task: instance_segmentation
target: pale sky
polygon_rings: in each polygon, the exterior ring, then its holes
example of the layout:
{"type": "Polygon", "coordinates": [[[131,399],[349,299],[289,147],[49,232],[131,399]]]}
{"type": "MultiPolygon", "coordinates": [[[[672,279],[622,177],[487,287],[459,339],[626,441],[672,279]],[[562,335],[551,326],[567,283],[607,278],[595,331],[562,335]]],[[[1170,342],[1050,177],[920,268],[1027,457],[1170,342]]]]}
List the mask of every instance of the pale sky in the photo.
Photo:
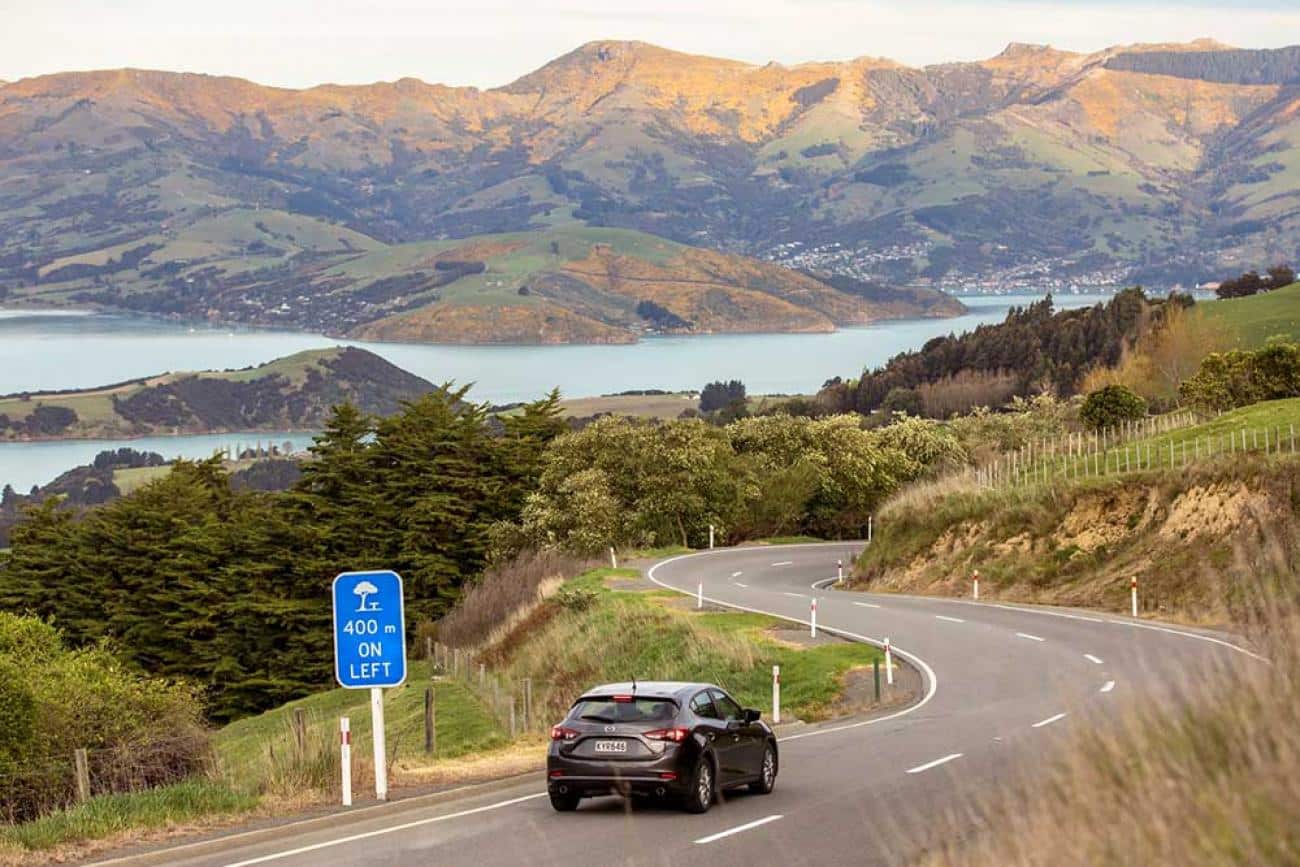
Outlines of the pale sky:
{"type": "Polygon", "coordinates": [[[1135,42],[1185,41],[1206,36],[1241,47],[1260,48],[1300,43],[1300,2],[1293,0],[905,0],[516,0],[127,0],[0,0],[0,81],[65,70],[135,67],[234,75],[269,84],[299,88],[325,82],[364,83],[410,76],[431,82],[488,87],[504,84],[585,42],[598,39],[637,39],[679,50],[761,63],[883,56],[914,65],[984,58],[998,53],[1009,41],[1043,43],[1079,52],[1135,42]]]}

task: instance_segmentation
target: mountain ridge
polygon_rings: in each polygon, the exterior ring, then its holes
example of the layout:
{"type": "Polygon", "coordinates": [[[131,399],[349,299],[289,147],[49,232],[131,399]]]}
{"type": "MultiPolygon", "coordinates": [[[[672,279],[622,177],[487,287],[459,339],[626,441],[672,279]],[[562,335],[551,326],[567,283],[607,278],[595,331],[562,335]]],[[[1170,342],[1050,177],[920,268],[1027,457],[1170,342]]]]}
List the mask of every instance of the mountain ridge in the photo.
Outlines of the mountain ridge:
{"type": "Polygon", "coordinates": [[[1289,83],[1295,48],[1252,51],[1207,42],[1118,46],[1086,54],[1015,43],[988,60],[910,67],[880,58],[762,65],[676,52],[646,43],[604,40],[587,43],[499,88],[454,87],[407,78],[368,85],[321,85],[301,90],[266,87],[238,78],[132,70],[65,73],[17,81],[0,89],[0,291],[13,299],[57,304],[90,293],[106,306],[131,306],[169,280],[169,298],[197,285],[185,311],[255,285],[277,283],[357,249],[576,227],[636,230],[692,246],[762,259],[798,271],[883,285],[1050,289],[1143,282],[1160,288],[1210,279],[1245,264],[1300,259],[1300,86],[1289,83]],[[271,216],[298,229],[214,242],[212,222],[268,223],[271,216]]]}

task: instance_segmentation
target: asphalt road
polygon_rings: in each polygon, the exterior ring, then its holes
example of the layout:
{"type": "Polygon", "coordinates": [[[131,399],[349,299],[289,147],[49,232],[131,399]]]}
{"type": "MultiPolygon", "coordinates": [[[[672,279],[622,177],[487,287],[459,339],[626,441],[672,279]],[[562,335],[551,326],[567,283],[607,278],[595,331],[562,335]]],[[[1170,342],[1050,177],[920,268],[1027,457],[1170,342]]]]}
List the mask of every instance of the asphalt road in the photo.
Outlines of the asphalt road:
{"type": "Polygon", "coordinates": [[[708,601],[807,621],[811,596],[818,599],[818,627],[875,643],[889,637],[894,648],[923,672],[924,694],[917,704],[879,718],[843,721],[799,729],[781,739],[781,772],[770,796],[734,795],[701,817],[662,807],[628,807],[616,797],[586,801],[576,814],[556,814],[545,799],[543,778],[426,808],[384,807],[338,827],[284,828],[272,839],[229,837],[220,850],[173,850],[166,863],[181,865],[497,865],[710,864],[890,864],[905,859],[932,842],[944,814],[960,814],[969,799],[1043,765],[1064,743],[1061,736],[1073,726],[1113,724],[1125,704],[1170,700],[1188,674],[1261,664],[1229,636],[1134,621],[1118,616],[980,602],[844,592],[810,586],[835,576],[837,558],[849,564],[860,544],[826,544],[720,550],[670,559],[650,570],[652,581],[693,594],[701,581],[708,601]]]}

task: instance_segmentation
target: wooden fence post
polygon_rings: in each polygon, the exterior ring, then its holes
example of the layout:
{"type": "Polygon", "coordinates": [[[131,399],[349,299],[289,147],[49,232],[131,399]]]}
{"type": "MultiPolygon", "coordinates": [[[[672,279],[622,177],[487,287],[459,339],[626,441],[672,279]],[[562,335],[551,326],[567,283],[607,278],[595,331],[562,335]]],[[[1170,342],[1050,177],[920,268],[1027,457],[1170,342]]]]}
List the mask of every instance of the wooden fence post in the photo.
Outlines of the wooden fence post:
{"type": "Polygon", "coordinates": [[[79,748],[74,751],[74,761],[77,795],[78,802],[83,803],[89,800],[91,794],[88,764],[88,754],[86,748],[79,748]]]}
{"type": "Polygon", "coordinates": [[[300,707],[294,709],[293,720],[293,728],[297,755],[300,759],[306,756],[306,730],[305,709],[300,707]]]}

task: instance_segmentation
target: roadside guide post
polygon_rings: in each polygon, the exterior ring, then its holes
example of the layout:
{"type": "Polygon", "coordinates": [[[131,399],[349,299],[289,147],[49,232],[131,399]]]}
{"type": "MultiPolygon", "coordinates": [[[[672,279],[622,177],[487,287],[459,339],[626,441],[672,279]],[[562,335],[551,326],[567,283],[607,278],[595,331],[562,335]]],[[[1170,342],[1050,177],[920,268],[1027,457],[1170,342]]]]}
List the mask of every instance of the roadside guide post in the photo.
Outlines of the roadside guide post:
{"type": "Polygon", "coordinates": [[[611,568],[616,569],[618,568],[618,563],[615,548],[612,546],[610,546],[609,551],[611,566],[611,568]]]}
{"type": "Polygon", "coordinates": [[[351,752],[351,742],[350,719],[345,716],[340,718],[340,741],[342,780],[342,803],[344,807],[352,805],[351,752]]]}
{"type": "Polygon", "coordinates": [[[843,563],[842,559],[837,559],[837,584],[842,584],[843,580],[843,563]]]}
{"type": "Polygon", "coordinates": [[[973,599],[978,602],[979,599],[979,571],[975,570],[973,574],[973,599]]]}
{"type": "Polygon", "coordinates": [[[703,587],[702,582],[697,585],[697,609],[702,609],[703,605],[703,587]]]}
{"type": "Polygon", "coordinates": [[[714,525],[710,524],[709,527],[709,548],[710,550],[714,549],[715,545],[715,530],[714,525]]]}
{"type": "Polygon", "coordinates": [[[1137,577],[1135,575],[1131,577],[1131,614],[1134,618],[1138,617],[1138,602],[1137,577]]]}
{"type": "Polygon", "coordinates": [[[885,663],[886,673],[886,681],[887,685],[892,687],[894,683],[892,652],[890,640],[887,636],[884,640],[885,663]]]}
{"type": "Polygon", "coordinates": [[[388,799],[383,690],[401,685],[405,681],[407,666],[402,580],[397,573],[390,571],[341,573],[334,580],[332,589],[336,680],[346,689],[370,689],[374,754],[376,796],[381,802],[388,799]]]}
{"type": "Polygon", "coordinates": [[[812,598],[810,604],[811,619],[810,624],[811,629],[810,634],[812,638],[816,638],[817,632],[817,625],[816,621],[817,617],[817,602],[816,598],[812,598]]]}
{"type": "Polygon", "coordinates": [[[774,665],[772,671],[772,715],[774,724],[780,723],[780,669],[779,665],[774,665]]]}
{"type": "Polygon", "coordinates": [[[868,517],[867,534],[867,543],[870,544],[872,540],[873,534],[873,516],[869,515],[868,517]]]}

